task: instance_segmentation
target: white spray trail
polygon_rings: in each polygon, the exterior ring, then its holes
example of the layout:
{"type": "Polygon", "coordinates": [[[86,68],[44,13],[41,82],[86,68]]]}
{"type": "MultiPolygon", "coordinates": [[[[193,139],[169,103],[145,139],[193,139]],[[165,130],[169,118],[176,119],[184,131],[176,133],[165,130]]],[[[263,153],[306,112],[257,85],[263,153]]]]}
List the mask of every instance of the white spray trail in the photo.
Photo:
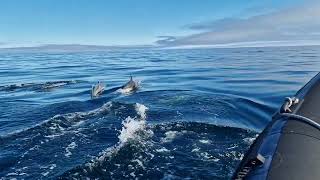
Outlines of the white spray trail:
{"type": "Polygon", "coordinates": [[[137,134],[137,132],[141,131],[145,131],[146,121],[146,112],[148,109],[147,107],[141,104],[137,103],[135,105],[135,109],[138,115],[139,116],[134,118],[130,117],[130,116],[125,119],[122,123],[123,126],[118,137],[121,145],[122,144],[127,142],[130,140],[135,139],[139,139],[139,137],[137,134]]]}
{"type": "Polygon", "coordinates": [[[95,161],[86,164],[86,166],[90,168],[90,171],[97,163],[102,162],[108,157],[109,157],[115,154],[125,145],[129,142],[134,140],[135,141],[139,140],[138,141],[140,144],[145,136],[149,136],[149,137],[153,135],[153,132],[150,130],[146,130],[146,112],[149,108],[142,104],[136,103],[135,105],[135,109],[137,113],[137,116],[133,118],[129,116],[122,122],[123,127],[122,128],[118,137],[119,138],[119,142],[114,146],[108,148],[97,157],[95,161]]]}

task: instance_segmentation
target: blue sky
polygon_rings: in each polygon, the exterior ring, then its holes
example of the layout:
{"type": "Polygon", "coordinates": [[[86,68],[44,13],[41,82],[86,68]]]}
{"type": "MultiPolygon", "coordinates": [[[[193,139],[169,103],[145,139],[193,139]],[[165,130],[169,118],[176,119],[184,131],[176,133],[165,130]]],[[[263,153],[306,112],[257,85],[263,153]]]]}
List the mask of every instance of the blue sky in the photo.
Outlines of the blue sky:
{"type": "MultiPolygon", "coordinates": [[[[299,32],[311,27],[303,21],[309,22],[311,18],[302,19],[298,22],[291,22],[286,16],[297,14],[297,8],[303,7],[298,13],[304,13],[307,8],[315,2],[298,0],[222,0],[104,0],[0,0],[0,47],[27,46],[46,44],[79,44],[102,45],[133,45],[154,44],[162,36],[168,36],[158,43],[164,45],[198,45],[234,43],[249,41],[267,41],[263,33],[254,38],[251,36],[264,28],[262,22],[274,17],[283,20],[274,24],[278,29],[271,32],[266,32],[273,42],[278,39],[286,41],[291,39],[297,41],[313,39],[313,37],[303,38],[283,36],[284,32],[294,34],[298,29],[291,30],[296,26],[300,27],[299,32]],[[247,34],[243,34],[247,27],[258,30],[247,34]],[[288,20],[289,26],[284,25],[288,20]]],[[[318,37],[318,23],[312,26],[313,31],[307,33],[312,33],[318,37]]],[[[315,8],[308,16],[320,15],[315,8]]]]}

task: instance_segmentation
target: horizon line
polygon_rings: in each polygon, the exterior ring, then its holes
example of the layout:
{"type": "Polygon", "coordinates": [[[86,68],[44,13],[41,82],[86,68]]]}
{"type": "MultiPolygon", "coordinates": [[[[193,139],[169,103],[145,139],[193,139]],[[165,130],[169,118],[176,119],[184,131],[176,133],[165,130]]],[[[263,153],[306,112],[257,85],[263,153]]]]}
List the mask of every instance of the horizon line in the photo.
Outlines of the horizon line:
{"type": "Polygon", "coordinates": [[[56,44],[45,44],[18,46],[14,46],[0,47],[0,51],[7,50],[50,50],[59,50],[63,51],[74,50],[91,50],[114,49],[121,49],[140,48],[144,48],[167,49],[204,49],[209,48],[207,49],[222,48],[246,48],[253,47],[251,48],[258,47],[285,47],[308,46],[320,46],[320,41],[311,41],[301,40],[299,41],[262,41],[240,42],[229,43],[215,44],[210,44],[188,45],[166,46],[165,45],[153,44],[129,45],[109,45],[87,44],[70,43],[56,44]]]}

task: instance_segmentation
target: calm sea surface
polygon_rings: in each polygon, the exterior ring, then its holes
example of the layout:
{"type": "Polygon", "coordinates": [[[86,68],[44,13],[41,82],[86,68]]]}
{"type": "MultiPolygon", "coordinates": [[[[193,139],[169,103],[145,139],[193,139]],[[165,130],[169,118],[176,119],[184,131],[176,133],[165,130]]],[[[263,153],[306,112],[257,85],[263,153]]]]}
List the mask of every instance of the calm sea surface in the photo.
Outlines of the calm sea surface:
{"type": "Polygon", "coordinates": [[[12,53],[0,52],[0,178],[7,179],[13,178],[22,179],[88,178],[171,179],[229,179],[246,151],[257,135],[267,124],[286,96],[291,96],[320,70],[320,47],[306,47],[254,48],[169,50],[149,49],[128,49],[99,52],[47,53],[30,53],[26,52],[12,53]],[[140,88],[136,93],[124,94],[117,90],[129,80],[130,75],[140,82],[140,88]],[[100,98],[91,99],[90,94],[91,86],[98,81],[106,83],[106,90],[100,98]]]}

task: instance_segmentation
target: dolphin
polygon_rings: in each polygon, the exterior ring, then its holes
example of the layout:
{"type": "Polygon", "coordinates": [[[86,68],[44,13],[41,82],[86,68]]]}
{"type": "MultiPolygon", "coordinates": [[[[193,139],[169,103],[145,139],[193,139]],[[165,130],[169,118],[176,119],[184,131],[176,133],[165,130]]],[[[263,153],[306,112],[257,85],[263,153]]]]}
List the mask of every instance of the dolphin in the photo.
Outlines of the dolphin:
{"type": "Polygon", "coordinates": [[[105,89],[104,83],[103,85],[99,80],[97,84],[92,86],[91,94],[91,98],[97,97],[98,96],[102,94],[105,89]]]}
{"type": "Polygon", "coordinates": [[[133,80],[132,76],[130,76],[130,80],[124,85],[121,87],[121,92],[125,93],[129,93],[135,91],[139,88],[139,83],[137,81],[133,80]]]}

